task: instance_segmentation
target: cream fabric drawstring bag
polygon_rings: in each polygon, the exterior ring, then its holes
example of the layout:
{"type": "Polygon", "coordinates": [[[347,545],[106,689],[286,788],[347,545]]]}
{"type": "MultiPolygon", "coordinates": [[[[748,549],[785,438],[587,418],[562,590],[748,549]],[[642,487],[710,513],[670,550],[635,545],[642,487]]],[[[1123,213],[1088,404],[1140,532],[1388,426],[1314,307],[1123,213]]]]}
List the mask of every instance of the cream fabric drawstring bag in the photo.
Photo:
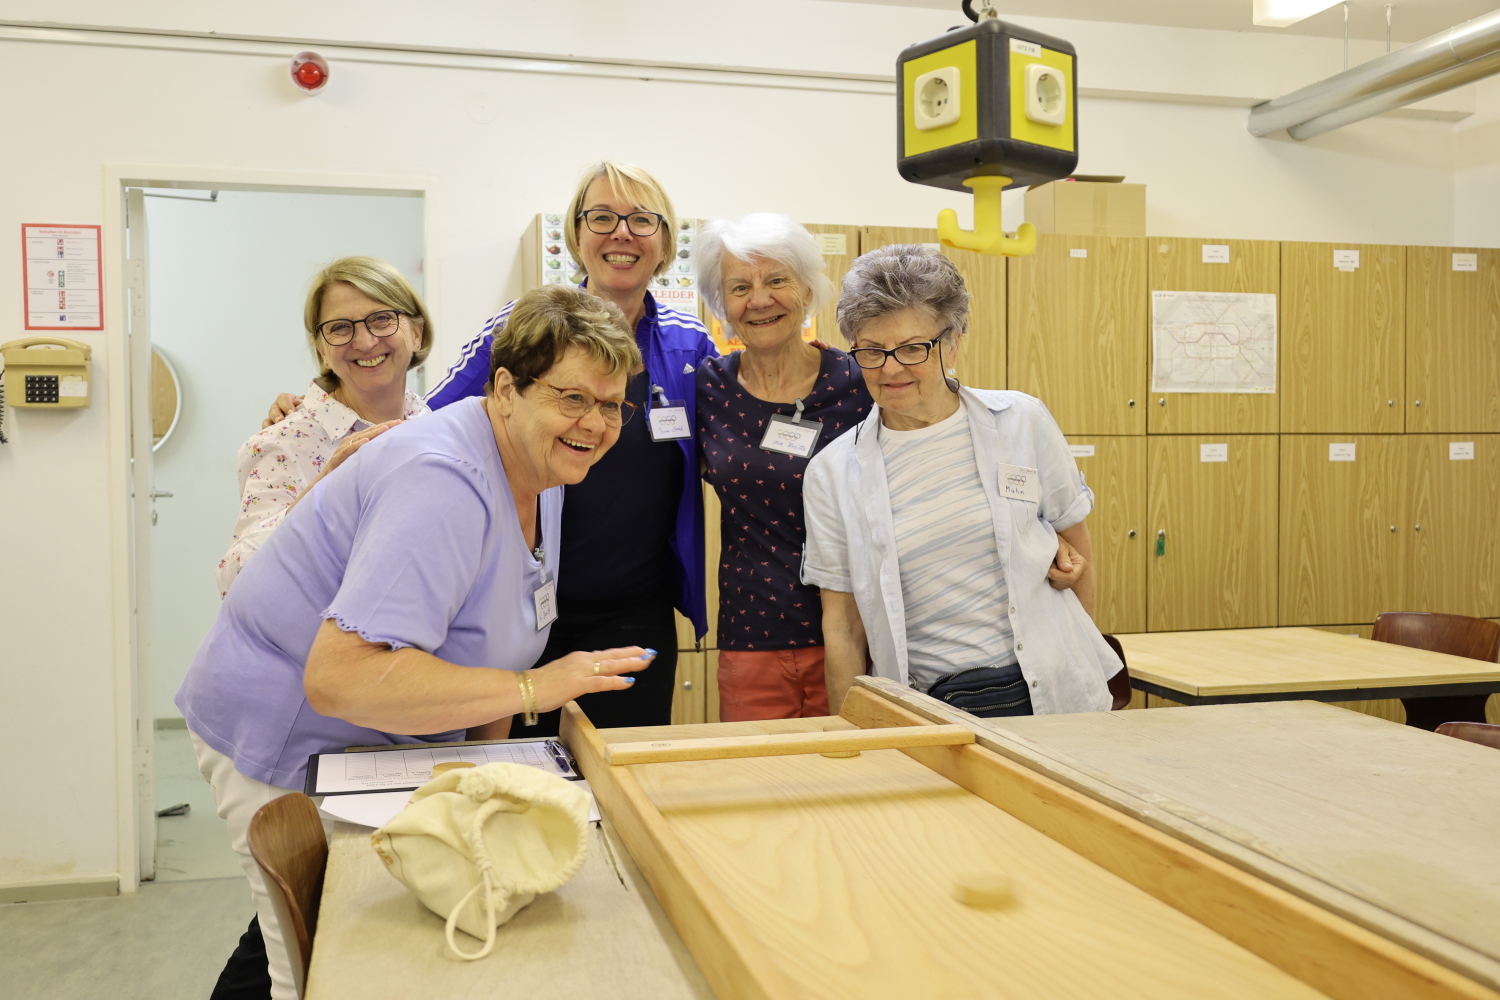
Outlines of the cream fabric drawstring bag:
{"type": "Polygon", "coordinates": [[[456,955],[469,960],[486,957],[494,947],[497,928],[538,895],[560,887],[579,871],[586,857],[590,795],[574,783],[532,767],[509,763],[492,763],[480,767],[448,771],[415,790],[407,807],[371,837],[373,846],[392,874],[410,888],[429,909],[446,919],[446,941],[456,955]],[[467,954],[457,946],[455,927],[485,942],[479,951],[467,954]]]}

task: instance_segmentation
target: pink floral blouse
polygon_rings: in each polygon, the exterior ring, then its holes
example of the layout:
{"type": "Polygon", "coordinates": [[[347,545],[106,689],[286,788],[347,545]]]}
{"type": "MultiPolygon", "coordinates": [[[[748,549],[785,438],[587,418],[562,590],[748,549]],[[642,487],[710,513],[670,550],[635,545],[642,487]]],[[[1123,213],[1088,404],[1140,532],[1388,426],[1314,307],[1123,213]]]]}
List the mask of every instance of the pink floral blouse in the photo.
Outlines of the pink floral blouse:
{"type": "MultiPolygon", "coordinates": [[[[288,510],[305,489],[314,482],[345,436],[372,426],[313,382],[307,389],[301,405],[281,421],[253,435],[238,451],[238,472],[242,501],[230,548],[214,570],[222,598],[240,571],[280,523],[288,510]]],[[[407,391],[403,416],[405,420],[430,412],[419,396],[407,391]]]]}

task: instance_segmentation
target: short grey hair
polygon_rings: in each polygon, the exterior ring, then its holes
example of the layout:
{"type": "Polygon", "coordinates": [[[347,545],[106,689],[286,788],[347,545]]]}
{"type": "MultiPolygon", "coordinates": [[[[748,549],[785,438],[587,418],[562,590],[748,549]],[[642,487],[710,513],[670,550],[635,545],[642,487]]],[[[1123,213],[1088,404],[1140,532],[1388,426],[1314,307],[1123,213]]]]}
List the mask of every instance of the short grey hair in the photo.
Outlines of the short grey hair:
{"type": "Polygon", "coordinates": [[[933,246],[921,244],[895,244],[882,247],[859,256],[845,275],[836,314],[840,330],[846,341],[852,344],[865,324],[882,316],[906,309],[917,309],[935,317],[945,326],[951,327],[955,336],[962,336],[968,329],[970,297],[962,277],[953,263],[933,246]]]}
{"type": "Polygon", "coordinates": [[[723,258],[727,255],[746,262],[759,258],[790,269],[801,284],[810,290],[810,299],[803,303],[805,313],[820,310],[832,298],[833,286],[825,272],[825,263],[819,244],[810,232],[787,216],[774,213],[754,213],[735,220],[711,219],[701,224],[693,249],[692,257],[701,292],[711,312],[726,323],[723,269],[723,258]]]}

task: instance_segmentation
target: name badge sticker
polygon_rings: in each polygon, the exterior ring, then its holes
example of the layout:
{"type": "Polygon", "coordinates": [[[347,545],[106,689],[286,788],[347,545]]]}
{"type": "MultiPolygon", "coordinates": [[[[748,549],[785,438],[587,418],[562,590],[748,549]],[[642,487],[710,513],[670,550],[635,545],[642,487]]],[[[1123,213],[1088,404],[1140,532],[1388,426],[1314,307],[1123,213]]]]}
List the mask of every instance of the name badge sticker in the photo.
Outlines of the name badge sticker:
{"type": "Polygon", "coordinates": [[[801,458],[810,458],[821,435],[822,421],[802,420],[804,406],[802,400],[798,398],[795,402],[797,412],[792,416],[773,414],[768,422],[759,447],[765,450],[801,458]]]}
{"type": "Polygon", "coordinates": [[[652,385],[652,392],[657,398],[657,405],[651,407],[648,412],[649,433],[653,441],[658,442],[688,439],[693,436],[693,430],[689,422],[685,402],[681,400],[669,400],[660,386],[652,385]]]}
{"type": "Polygon", "coordinates": [[[539,632],[554,622],[558,616],[554,582],[548,580],[535,590],[533,595],[536,614],[537,628],[539,632]]]}
{"type": "Polygon", "coordinates": [[[1039,503],[1039,477],[1038,470],[1029,468],[1002,464],[999,468],[999,490],[1003,498],[1035,503],[1039,503]]]}

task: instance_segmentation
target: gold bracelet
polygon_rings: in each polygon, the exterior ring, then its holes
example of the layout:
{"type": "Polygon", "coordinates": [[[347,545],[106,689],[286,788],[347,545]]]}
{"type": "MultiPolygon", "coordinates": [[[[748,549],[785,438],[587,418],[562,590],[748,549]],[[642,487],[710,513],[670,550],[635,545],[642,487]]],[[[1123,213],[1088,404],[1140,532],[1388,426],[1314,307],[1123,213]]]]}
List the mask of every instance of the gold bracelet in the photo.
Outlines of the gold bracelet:
{"type": "Polygon", "coordinates": [[[518,678],[524,715],[523,724],[529,727],[537,725],[538,716],[533,682],[529,675],[530,671],[522,671],[518,673],[518,678]]]}

